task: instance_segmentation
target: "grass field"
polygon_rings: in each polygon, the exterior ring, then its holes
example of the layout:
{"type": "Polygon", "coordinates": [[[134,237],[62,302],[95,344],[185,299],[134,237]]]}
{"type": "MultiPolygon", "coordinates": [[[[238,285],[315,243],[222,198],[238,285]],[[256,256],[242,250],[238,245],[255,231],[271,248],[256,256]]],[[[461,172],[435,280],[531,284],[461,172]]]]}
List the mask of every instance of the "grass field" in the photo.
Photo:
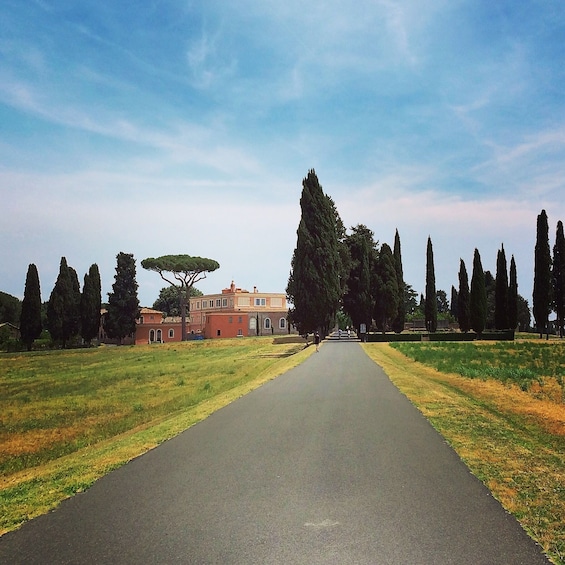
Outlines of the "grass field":
{"type": "Polygon", "coordinates": [[[565,564],[565,405],[562,401],[564,346],[561,342],[536,342],[519,343],[417,343],[389,344],[369,343],[363,345],[368,354],[384,369],[393,382],[421,411],[450,444],[475,475],[482,480],[508,511],[515,515],[525,529],[543,548],[554,563],[565,564]]]}
{"type": "Polygon", "coordinates": [[[237,340],[213,340],[149,346],[113,347],[0,355],[0,534],[13,529],[23,522],[54,507],[63,499],[87,488],[99,477],[173,436],[240,396],[301,362],[311,351],[301,339],[246,338],[237,340]]]}

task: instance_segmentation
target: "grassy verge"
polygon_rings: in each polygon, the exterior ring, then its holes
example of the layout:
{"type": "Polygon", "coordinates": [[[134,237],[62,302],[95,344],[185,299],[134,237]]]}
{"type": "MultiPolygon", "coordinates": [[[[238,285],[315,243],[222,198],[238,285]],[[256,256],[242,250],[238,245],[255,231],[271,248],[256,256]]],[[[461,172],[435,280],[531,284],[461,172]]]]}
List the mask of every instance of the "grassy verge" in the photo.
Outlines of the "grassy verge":
{"type": "Polygon", "coordinates": [[[21,354],[0,355],[0,535],[18,527],[22,523],[55,507],[64,499],[86,489],[100,477],[186,429],[232,401],[298,364],[311,353],[312,348],[305,349],[303,343],[267,338],[249,338],[237,340],[218,340],[176,344],[21,354]]]}
{"type": "Polygon", "coordinates": [[[370,343],[363,345],[364,349],[385,371],[392,381],[430,421],[452,446],[475,475],[482,480],[504,507],[518,519],[524,528],[541,546],[554,563],[565,564],[565,406],[522,389],[518,386],[489,379],[466,378],[454,373],[446,373],[408,358],[387,344],[370,343]]]}

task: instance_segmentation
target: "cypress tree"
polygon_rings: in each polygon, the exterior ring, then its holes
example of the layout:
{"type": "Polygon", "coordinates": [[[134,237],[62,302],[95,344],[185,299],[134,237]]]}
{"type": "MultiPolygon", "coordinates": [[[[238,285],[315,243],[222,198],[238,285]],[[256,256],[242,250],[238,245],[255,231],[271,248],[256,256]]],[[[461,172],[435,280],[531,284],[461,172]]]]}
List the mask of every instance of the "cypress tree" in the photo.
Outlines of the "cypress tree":
{"type": "Polygon", "coordinates": [[[111,338],[116,338],[120,344],[124,338],[135,333],[136,325],[136,320],[139,315],[139,303],[137,293],[138,285],[136,281],[136,269],[133,254],[129,254],[121,252],[117,255],[117,261],[115,281],[112,287],[112,292],[108,294],[109,299],[105,323],[106,334],[111,338]]]}
{"type": "Polygon", "coordinates": [[[551,260],[548,235],[548,220],[545,210],[542,210],[537,219],[537,233],[535,249],[534,266],[533,307],[533,312],[536,325],[541,338],[547,326],[551,302],[551,260]]]}
{"type": "Polygon", "coordinates": [[[473,270],[470,291],[470,326],[479,336],[484,331],[487,317],[487,298],[485,278],[485,274],[483,270],[479,251],[475,248],[473,264],[473,270]]]}
{"type": "Polygon", "coordinates": [[[456,288],[452,285],[451,289],[450,308],[450,315],[453,319],[457,320],[458,318],[458,292],[456,288]]]}
{"type": "Polygon", "coordinates": [[[425,321],[428,331],[433,332],[437,331],[437,298],[435,280],[435,275],[433,251],[431,237],[428,237],[427,248],[426,275],[425,313],[425,321]]]}
{"type": "Polygon", "coordinates": [[[40,336],[42,330],[41,311],[40,283],[37,269],[35,264],[29,264],[25,284],[24,296],[21,309],[20,322],[20,331],[21,339],[28,351],[31,351],[34,340],[40,336]]]}
{"type": "Polygon", "coordinates": [[[372,231],[363,224],[352,228],[352,234],[346,237],[345,243],[349,251],[350,268],[343,300],[343,308],[351,319],[353,325],[359,334],[361,324],[365,324],[368,329],[371,324],[374,301],[372,285],[372,272],[374,268],[374,260],[375,244],[372,231]]]}
{"type": "Polygon", "coordinates": [[[74,338],[80,335],[81,331],[81,309],[80,311],[81,295],[79,281],[77,273],[75,269],[69,266],[69,276],[71,283],[71,299],[69,308],[67,310],[67,322],[69,338],[74,338]]]}
{"type": "Polygon", "coordinates": [[[563,224],[561,220],[557,224],[556,238],[553,250],[553,266],[552,270],[553,290],[553,297],[554,309],[556,313],[557,322],[560,337],[564,337],[565,313],[565,241],[563,224]]]}
{"type": "Polygon", "coordinates": [[[517,271],[514,257],[512,254],[510,265],[509,285],[508,292],[508,324],[509,328],[515,330],[518,325],[518,292],[517,271]]]}
{"type": "Polygon", "coordinates": [[[400,296],[397,279],[397,273],[393,253],[389,245],[385,243],[381,246],[376,266],[375,310],[375,319],[383,334],[387,329],[389,322],[397,315],[400,296]]]}
{"type": "Polygon", "coordinates": [[[65,257],[61,257],[59,273],[54,287],[50,296],[47,308],[47,328],[53,340],[61,343],[62,347],[65,348],[69,340],[74,334],[76,329],[75,316],[76,286],[78,282],[75,283],[76,273],[74,270],[70,270],[65,257]]]}
{"type": "Polygon", "coordinates": [[[303,182],[303,188],[300,203],[302,213],[297,232],[297,244],[292,258],[291,271],[287,287],[287,296],[292,305],[289,315],[290,321],[296,325],[299,333],[304,334],[318,330],[326,335],[334,322],[341,298],[341,262],[339,253],[338,230],[335,211],[332,207],[331,199],[324,194],[314,170],[310,170],[303,182]]]}
{"type": "Polygon", "coordinates": [[[99,331],[101,314],[101,284],[99,270],[97,264],[93,264],[84,276],[84,281],[80,304],[81,324],[81,335],[86,344],[90,344],[93,338],[97,336],[99,331]]]}
{"type": "Polygon", "coordinates": [[[468,275],[464,261],[460,259],[459,280],[458,305],[458,321],[460,330],[466,333],[471,329],[470,316],[470,292],[469,288],[468,275]]]}
{"type": "Polygon", "coordinates": [[[495,329],[500,330],[508,329],[509,325],[508,316],[508,282],[507,263],[503,244],[497,255],[497,268],[495,282],[495,329]]]}
{"type": "Polygon", "coordinates": [[[397,333],[401,333],[404,329],[406,313],[404,297],[405,283],[403,277],[403,272],[400,237],[397,228],[395,235],[393,250],[394,263],[397,277],[397,285],[400,296],[397,313],[392,323],[392,329],[397,333]]]}

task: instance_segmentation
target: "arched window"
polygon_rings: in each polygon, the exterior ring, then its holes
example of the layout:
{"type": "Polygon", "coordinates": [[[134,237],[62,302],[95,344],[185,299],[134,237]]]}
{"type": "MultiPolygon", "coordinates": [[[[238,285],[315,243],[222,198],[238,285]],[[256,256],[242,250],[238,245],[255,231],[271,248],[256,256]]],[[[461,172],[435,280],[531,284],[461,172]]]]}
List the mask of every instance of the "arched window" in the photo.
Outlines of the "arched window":
{"type": "Polygon", "coordinates": [[[149,342],[152,343],[155,341],[155,330],[151,329],[149,333],[149,342]]]}
{"type": "Polygon", "coordinates": [[[286,328],[286,318],[280,318],[279,323],[279,329],[283,330],[284,329],[286,328]]]}
{"type": "Polygon", "coordinates": [[[169,339],[173,339],[174,337],[174,329],[170,328],[172,329],[169,329],[168,335],[169,339]]]}
{"type": "Polygon", "coordinates": [[[268,317],[264,319],[264,327],[266,330],[271,329],[271,321],[268,317]]]}
{"type": "Polygon", "coordinates": [[[162,331],[163,330],[159,329],[157,331],[157,342],[161,343],[162,341],[162,331]]]}

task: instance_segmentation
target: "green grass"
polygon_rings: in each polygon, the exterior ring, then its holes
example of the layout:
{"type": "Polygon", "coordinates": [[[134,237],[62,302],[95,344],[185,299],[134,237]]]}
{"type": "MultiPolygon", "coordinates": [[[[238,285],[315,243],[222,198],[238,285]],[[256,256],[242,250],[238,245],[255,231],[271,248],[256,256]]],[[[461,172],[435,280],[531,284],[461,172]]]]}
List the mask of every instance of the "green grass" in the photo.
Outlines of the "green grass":
{"type": "Polygon", "coordinates": [[[455,373],[467,378],[495,379],[505,383],[514,383],[524,390],[529,390],[534,383],[542,385],[545,379],[553,378],[563,387],[565,380],[565,342],[525,341],[524,342],[476,343],[461,342],[407,343],[395,343],[391,346],[416,361],[432,367],[442,372],[455,373]]]}
{"type": "Polygon", "coordinates": [[[148,346],[106,347],[87,349],[9,354],[0,354],[0,525],[0,534],[16,527],[24,521],[54,507],[64,498],[85,489],[103,474],[180,432],[222,406],[299,363],[311,350],[304,349],[304,343],[266,338],[248,338],[235,340],[217,340],[148,346]]]}

